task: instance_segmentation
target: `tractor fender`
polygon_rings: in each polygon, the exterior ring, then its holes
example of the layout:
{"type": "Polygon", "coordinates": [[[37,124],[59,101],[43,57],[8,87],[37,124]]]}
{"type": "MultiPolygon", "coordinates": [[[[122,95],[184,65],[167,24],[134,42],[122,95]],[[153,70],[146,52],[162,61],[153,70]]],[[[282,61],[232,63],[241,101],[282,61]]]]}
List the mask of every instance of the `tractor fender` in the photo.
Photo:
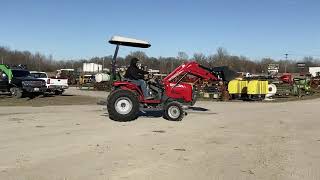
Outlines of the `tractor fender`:
{"type": "Polygon", "coordinates": [[[130,82],[122,81],[117,81],[119,82],[114,82],[113,85],[113,89],[115,90],[119,89],[128,90],[135,92],[138,96],[140,98],[142,98],[143,94],[142,90],[135,84],[130,82]]]}
{"type": "Polygon", "coordinates": [[[127,90],[132,92],[138,96],[139,98],[144,94],[142,92],[138,87],[134,88],[130,88],[125,86],[121,86],[121,87],[117,89],[127,90]]]}

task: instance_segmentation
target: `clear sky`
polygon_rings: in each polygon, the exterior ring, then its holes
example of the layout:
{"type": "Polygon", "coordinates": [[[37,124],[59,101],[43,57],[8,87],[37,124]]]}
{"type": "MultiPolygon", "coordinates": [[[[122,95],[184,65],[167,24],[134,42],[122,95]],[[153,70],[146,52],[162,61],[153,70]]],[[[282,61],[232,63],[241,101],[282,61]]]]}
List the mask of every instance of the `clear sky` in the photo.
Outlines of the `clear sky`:
{"type": "MultiPolygon", "coordinates": [[[[305,55],[320,57],[320,0],[315,0],[27,0],[0,0],[0,45],[19,50],[29,50],[33,52],[38,52],[48,55],[52,54],[55,59],[66,59],[89,58],[95,56],[111,55],[115,48],[106,41],[113,35],[122,35],[149,41],[153,45],[148,50],[142,49],[149,56],[177,56],[178,51],[184,51],[191,57],[193,53],[201,52],[207,55],[214,53],[218,47],[225,47],[230,54],[246,56],[253,59],[268,57],[279,59],[284,57],[283,53],[290,53],[292,58],[298,58],[305,55]]],[[[130,48],[121,48],[119,54],[123,56],[138,49],[130,48]]]]}

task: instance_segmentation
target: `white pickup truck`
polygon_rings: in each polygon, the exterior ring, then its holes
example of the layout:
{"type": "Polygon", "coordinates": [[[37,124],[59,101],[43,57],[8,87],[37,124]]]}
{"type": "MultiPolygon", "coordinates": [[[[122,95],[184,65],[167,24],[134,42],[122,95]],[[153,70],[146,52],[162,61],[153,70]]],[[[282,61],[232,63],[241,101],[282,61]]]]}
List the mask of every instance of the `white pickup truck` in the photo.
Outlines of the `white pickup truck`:
{"type": "Polygon", "coordinates": [[[31,76],[38,79],[42,79],[45,80],[47,89],[48,94],[49,93],[55,93],[55,95],[61,95],[68,87],[68,79],[61,79],[53,78],[49,78],[47,74],[44,72],[31,71],[31,76]]]}

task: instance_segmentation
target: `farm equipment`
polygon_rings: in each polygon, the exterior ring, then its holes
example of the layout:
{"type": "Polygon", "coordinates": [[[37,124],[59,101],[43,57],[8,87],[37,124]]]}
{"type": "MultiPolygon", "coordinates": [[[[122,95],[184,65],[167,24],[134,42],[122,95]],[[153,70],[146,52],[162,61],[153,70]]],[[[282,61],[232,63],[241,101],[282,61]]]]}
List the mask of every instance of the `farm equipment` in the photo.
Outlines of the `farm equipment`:
{"type": "Polygon", "coordinates": [[[268,81],[258,80],[252,80],[250,81],[249,81],[247,89],[248,98],[252,100],[263,100],[265,98],[269,91],[268,88],[268,81]]]}
{"type": "Polygon", "coordinates": [[[315,77],[312,77],[311,80],[310,85],[312,89],[313,90],[317,92],[319,92],[320,88],[320,72],[317,72],[315,77]]]}
{"type": "Polygon", "coordinates": [[[320,76],[316,76],[318,77],[313,77],[311,80],[311,88],[314,90],[319,91],[320,89],[320,76]]]}
{"type": "Polygon", "coordinates": [[[275,78],[272,82],[276,87],[277,88],[276,95],[279,96],[288,96],[292,94],[293,82],[292,74],[287,73],[285,74],[284,74],[278,78],[275,78]]]}
{"type": "Polygon", "coordinates": [[[293,77],[292,74],[285,74],[280,77],[278,82],[274,82],[275,85],[276,83],[277,89],[277,95],[282,96],[284,95],[287,96],[291,95],[301,97],[305,95],[310,95],[319,87],[320,81],[317,80],[317,76],[312,78],[306,75],[306,76],[293,77]]]}
{"type": "Polygon", "coordinates": [[[94,89],[97,90],[106,91],[110,91],[112,86],[112,84],[110,80],[111,80],[111,76],[109,74],[105,73],[97,73],[96,75],[95,73],[95,78],[94,89]]]}
{"type": "Polygon", "coordinates": [[[266,80],[255,80],[257,79],[249,80],[239,80],[235,79],[235,80],[230,81],[228,85],[228,90],[232,98],[232,99],[253,100],[262,100],[268,97],[275,95],[276,87],[274,84],[268,84],[270,83],[266,80]]]}
{"type": "Polygon", "coordinates": [[[200,97],[214,99],[218,100],[227,101],[230,99],[230,95],[228,91],[228,85],[229,81],[230,81],[236,77],[237,77],[237,73],[226,66],[220,66],[218,67],[213,67],[212,69],[208,69],[208,71],[213,72],[217,76],[220,81],[212,81],[199,83],[201,88],[197,88],[200,92],[200,97]]]}
{"type": "Polygon", "coordinates": [[[80,75],[79,78],[78,85],[79,89],[83,89],[81,88],[85,87],[89,89],[92,87],[92,88],[94,87],[95,79],[95,75],[91,74],[86,74],[84,75],[80,75]]]}
{"type": "Polygon", "coordinates": [[[228,88],[229,94],[230,94],[232,99],[238,99],[247,97],[247,91],[248,85],[248,81],[244,80],[232,80],[228,83],[228,88]]]}
{"type": "Polygon", "coordinates": [[[111,75],[104,73],[96,73],[98,74],[91,73],[93,74],[88,74],[80,75],[79,78],[78,85],[79,89],[81,89],[85,87],[86,89],[90,89],[93,88],[94,90],[105,91],[109,91],[111,88],[112,86],[111,77],[112,79],[111,75]]]}
{"type": "MultiPolygon", "coordinates": [[[[140,110],[140,107],[152,110],[160,110],[164,112],[163,117],[166,119],[174,121],[181,121],[185,115],[184,106],[190,106],[194,104],[196,100],[196,94],[195,89],[189,82],[185,82],[186,79],[196,81],[200,79],[216,81],[219,80],[218,78],[212,69],[204,67],[195,62],[189,62],[181,65],[162,80],[157,82],[147,81],[154,98],[147,100],[143,95],[141,88],[129,80],[128,79],[114,82],[112,91],[108,97],[107,106],[109,118],[118,121],[130,121],[137,118],[140,110]],[[188,78],[189,75],[193,78],[188,78]]],[[[113,66],[115,67],[115,59],[120,45],[135,47],[146,48],[151,46],[148,42],[134,39],[119,37],[117,36],[112,38],[109,42],[117,45],[114,58],[113,66]]],[[[112,73],[116,73],[114,69],[112,73]]]]}
{"type": "Polygon", "coordinates": [[[67,79],[68,81],[68,85],[77,85],[77,83],[79,76],[79,72],[78,72],[73,69],[60,69],[58,70],[57,71],[56,78],[63,79],[67,79]]]}
{"type": "Polygon", "coordinates": [[[310,78],[306,77],[295,77],[297,78],[293,78],[293,83],[294,81],[293,85],[292,94],[296,96],[302,97],[302,96],[311,94],[312,93],[310,83],[311,85],[311,81],[310,78]]]}

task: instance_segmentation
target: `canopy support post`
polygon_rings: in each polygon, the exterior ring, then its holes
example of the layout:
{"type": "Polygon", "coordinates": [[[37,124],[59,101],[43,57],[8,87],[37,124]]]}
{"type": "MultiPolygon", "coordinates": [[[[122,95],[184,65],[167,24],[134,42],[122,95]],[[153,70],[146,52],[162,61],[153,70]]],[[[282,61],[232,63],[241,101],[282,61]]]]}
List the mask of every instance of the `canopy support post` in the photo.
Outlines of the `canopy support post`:
{"type": "Polygon", "coordinates": [[[113,80],[116,80],[116,60],[119,49],[119,44],[117,44],[114,54],[112,62],[112,72],[113,80]]]}

